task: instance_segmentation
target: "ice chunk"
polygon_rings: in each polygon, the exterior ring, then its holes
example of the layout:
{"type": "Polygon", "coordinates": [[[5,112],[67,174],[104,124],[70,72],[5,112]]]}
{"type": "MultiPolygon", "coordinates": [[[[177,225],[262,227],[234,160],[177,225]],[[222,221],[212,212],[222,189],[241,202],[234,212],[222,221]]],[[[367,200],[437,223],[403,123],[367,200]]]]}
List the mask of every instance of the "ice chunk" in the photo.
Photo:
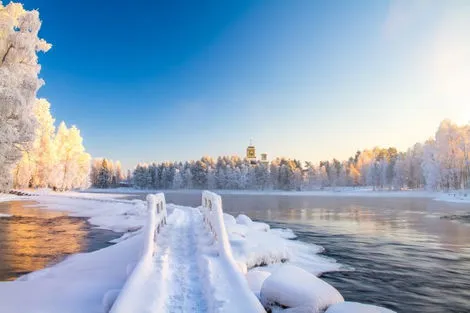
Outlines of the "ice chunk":
{"type": "Polygon", "coordinates": [[[331,306],[328,309],[325,313],[396,313],[396,312],[385,308],[373,305],[357,303],[355,302],[341,302],[343,303],[338,303],[331,306]]]}
{"type": "Polygon", "coordinates": [[[289,308],[306,307],[311,307],[311,313],[317,313],[322,312],[331,305],[345,301],[342,295],[333,287],[324,281],[302,269],[291,265],[285,265],[280,267],[267,278],[263,284],[260,293],[260,297],[263,305],[268,306],[274,304],[278,304],[289,308]]]}

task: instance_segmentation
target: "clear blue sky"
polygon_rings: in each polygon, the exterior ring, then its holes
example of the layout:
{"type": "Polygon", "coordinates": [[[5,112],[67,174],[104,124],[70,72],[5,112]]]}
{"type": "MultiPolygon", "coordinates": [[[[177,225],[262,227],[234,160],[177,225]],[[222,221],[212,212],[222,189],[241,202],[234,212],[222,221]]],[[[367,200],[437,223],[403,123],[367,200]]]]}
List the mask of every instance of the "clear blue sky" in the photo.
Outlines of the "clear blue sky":
{"type": "Polygon", "coordinates": [[[312,0],[276,1],[100,1],[24,0],[26,9],[38,8],[43,22],[40,35],[54,45],[40,60],[42,67],[41,77],[47,82],[38,94],[50,100],[55,118],[80,127],[88,151],[95,157],[102,156],[121,160],[127,169],[140,162],[195,159],[205,155],[242,155],[251,137],[260,152],[267,152],[270,157],[283,156],[315,161],[333,157],[346,158],[359,149],[381,146],[396,146],[401,149],[432,136],[440,121],[447,117],[462,123],[470,120],[470,1],[316,1],[312,0]]]}

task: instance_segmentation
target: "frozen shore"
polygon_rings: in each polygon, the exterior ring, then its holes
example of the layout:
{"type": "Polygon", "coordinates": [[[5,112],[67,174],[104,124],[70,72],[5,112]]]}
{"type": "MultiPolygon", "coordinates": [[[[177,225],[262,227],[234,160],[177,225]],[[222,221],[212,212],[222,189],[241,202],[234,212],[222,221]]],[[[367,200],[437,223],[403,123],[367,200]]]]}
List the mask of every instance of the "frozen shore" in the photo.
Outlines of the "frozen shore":
{"type": "MultiPolygon", "coordinates": [[[[103,312],[103,300],[106,295],[120,289],[126,280],[129,268],[138,259],[143,241],[141,228],[145,222],[147,214],[146,202],[138,200],[128,200],[116,199],[113,195],[73,193],[46,193],[27,199],[37,201],[46,210],[58,210],[68,212],[73,216],[86,217],[90,223],[96,227],[124,233],[120,240],[116,240],[117,244],[91,253],[80,253],[69,257],[57,264],[39,271],[33,272],[11,282],[0,282],[0,312],[17,312],[80,313],[103,312]]],[[[272,230],[263,228],[261,224],[251,224],[246,218],[241,224],[237,222],[227,226],[230,241],[236,260],[250,267],[291,260],[291,264],[299,266],[316,275],[324,272],[342,270],[341,264],[321,255],[322,247],[285,239],[294,237],[290,230],[272,230]]],[[[179,206],[168,204],[168,210],[170,214],[179,206]]],[[[14,196],[5,199],[10,200],[23,199],[14,196]]],[[[227,219],[232,221],[236,219],[226,214],[227,219]]]]}

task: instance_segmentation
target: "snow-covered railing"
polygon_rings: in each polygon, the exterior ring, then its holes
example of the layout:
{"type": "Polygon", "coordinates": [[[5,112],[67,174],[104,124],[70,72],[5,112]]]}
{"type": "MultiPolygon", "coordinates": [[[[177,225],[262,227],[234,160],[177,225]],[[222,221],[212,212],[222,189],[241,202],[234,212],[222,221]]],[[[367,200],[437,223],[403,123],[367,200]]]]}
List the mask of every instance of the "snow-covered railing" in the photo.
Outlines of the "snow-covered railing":
{"type": "Polygon", "coordinates": [[[148,217],[146,225],[144,229],[144,244],[142,254],[136,266],[128,278],[112,307],[109,313],[126,313],[133,312],[134,302],[140,298],[138,293],[141,289],[137,287],[142,284],[148,276],[152,268],[153,258],[155,251],[158,235],[166,224],[167,216],[166,204],[165,197],[163,193],[153,195],[151,194],[147,195],[148,213],[148,217]]]}
{"type": "Polygon", "coordinates": [[[220,196],[214,193],[207,191],[203,191],[202,196],[202,205],[201,210],[206,227],[212,234],[216,243],[219,256],[225,259],[228,266],[226,267],[227,273],[231,278],[230,282],[241,298],[236,301],[244,306],[243,311],[245,313],[266,312],[261,304],[253,293],[252,293],[244,276],[233,256],[231,247],[223,218],[222,201],[220,196]]]}

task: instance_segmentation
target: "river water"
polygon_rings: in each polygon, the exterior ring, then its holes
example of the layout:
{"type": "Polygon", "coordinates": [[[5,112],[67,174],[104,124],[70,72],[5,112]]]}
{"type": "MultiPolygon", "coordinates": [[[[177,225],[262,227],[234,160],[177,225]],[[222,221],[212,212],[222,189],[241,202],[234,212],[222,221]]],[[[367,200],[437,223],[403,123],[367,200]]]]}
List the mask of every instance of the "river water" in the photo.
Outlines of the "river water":
{"type": "Polygon", "coordinates": [[[92,228],[84,218],[72,217],[63,212],[41,209],[37,202],[29,201],[12,201],[10,202],[0,202],[0,281],[12,280],[30,272],[41,269],[61,261],[67,256],[74,253],[94,251],[109,245],[108,241],[120,236],[114,232],[92,228]]]}
{"type": "MultiPolygon", "coordinates": [[[[223,195],[223,206],[226,213],[236,214],[245,213],[254,219],[267,222],[273,226],[292,228],[299,237],[298,240],[321,245],[326,249],[325,255],[333,258],[345,266],[354,268],[354,271],[346,271],[327,273],[321,276],[340,291],[346,300],[381,305],[399,312],[426,312],[430,313],[455,312],[461,313],[470,312],[470,224],[469,219],[470,205],[454,204],[419,198],[380,198],[256,195],[223,195]]],[[[167,201],[179,204],[195,206],[200,205],[200,194],[190,193],[166,193],[167,201]]]]}

